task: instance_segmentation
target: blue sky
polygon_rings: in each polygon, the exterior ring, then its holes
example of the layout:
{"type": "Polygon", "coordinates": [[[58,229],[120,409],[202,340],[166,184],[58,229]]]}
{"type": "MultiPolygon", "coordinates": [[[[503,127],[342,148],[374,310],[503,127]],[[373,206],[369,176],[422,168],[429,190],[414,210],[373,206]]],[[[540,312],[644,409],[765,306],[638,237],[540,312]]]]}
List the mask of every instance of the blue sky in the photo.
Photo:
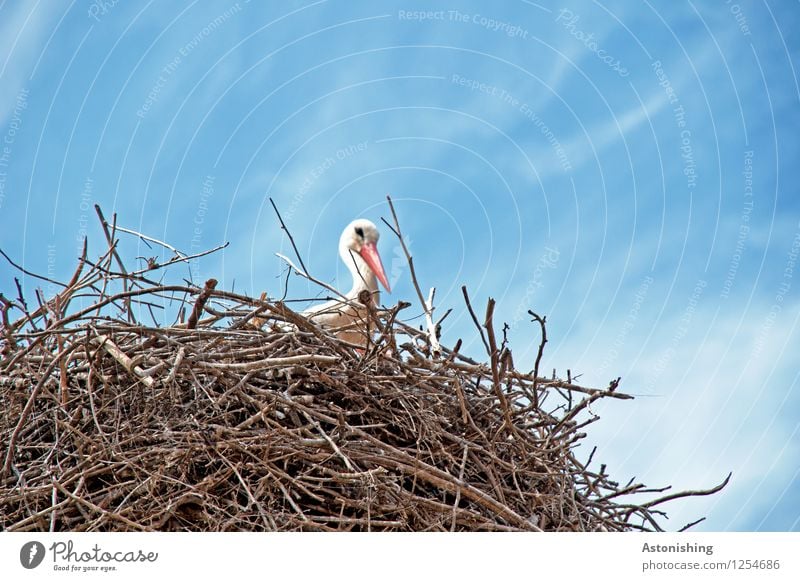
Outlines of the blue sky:
{"type": "MultiPolygon", "coordinates": [[[[387,192],[394,197],[424,287],[436,286],[439,308],[454,307],[443,340],[465,339],[467,352],[480,356],[478,341],[461,301],[460,286],[466,283],[476,304],[497,298],[497,318],[509,321],[517,366],[531,368],[538,339],[526,309],[547,315],[549,340],[543,366],[578,375],[584,384],[601,386],[618,376],[635,401],[603,403],[587,442],[618,479],[687,488],[708,487],[735,473],[725,494],[674,504],[668,525],[675,529],[705,514],[700,530],[800,530],[800,370],[798,352],[800,212],[797,129],[800,125],[798,62],[800,11],[796,2],[635,3],[435,2],[26,2],[5,0],[0,9],[0,248],[32,270],[67,279],[86,233],[95,256],[103,248],[92,205],[118,213],[120,223],[194,252],[230,241],[229,248],[193,266],[196,281],[213,276],[238,292],[280,294],[282,266],[273,253],[288,250],[267,199],[272,196],[281,209],[314,275],[345,287],[350,284],[335,251],[341,227],[355,217],[388,218],[387,192]]],[[[399,246],[386,231],[380,247],[395,292],[383,302],[415,299],[399,246]]],[[[129,262],[155,253],[131,240],[124,249],[129,262]]],[[[12,295],[14,270],[0,263],[0,290],[12,295]]],[[[301,280],[293,280],[289,292],[298,299],[317,293],[301,280]]],[[[29,293],[39,283],[25,277],[29,293]]]]}

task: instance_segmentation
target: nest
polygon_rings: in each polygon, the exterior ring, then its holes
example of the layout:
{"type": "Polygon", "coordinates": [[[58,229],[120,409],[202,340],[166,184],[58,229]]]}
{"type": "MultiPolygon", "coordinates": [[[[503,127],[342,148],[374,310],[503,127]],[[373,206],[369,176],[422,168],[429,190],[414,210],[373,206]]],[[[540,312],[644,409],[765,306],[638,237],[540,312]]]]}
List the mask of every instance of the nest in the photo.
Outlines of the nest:
{"type": "MultiPolygon", "coordinates": [[[[202,288],[189,284],[166,286],[146,278],[158,263],[132,274],[116,263],[115,229],[109,229],[109,251],[94,264],[84,255],[74,277],[57,296],[31,311],[21,294],[14,302],[0,295],[3,317],[0,372],[0,463],[0,527],[10,531],[597,531],[662,530],[662,503],[681,497],[717,492],[727,481],[710,490],[670,493],[632,482],[621,485],[592,465],[594,449],[584,463],[575,454],[587,426],[598,419],[589,404],[604,398],[626,399],[613,381],[605,390],[580,387],[572,382],[516,371],[507,342],[496,343],[491,300],[478,331],[487,347],[487,362],[481,363],[440,345],[436,336],[400,321],[406,303],[384,310],[365,308],[370,341],[356,347],[313,324],[281,302],[251,298],[217,290],[212,279],[202,288]],[[166,326],[143,324],[133,314],[173,300],[182,307],[176,323],[166,326]],[[16,307],[25,313],[14,323],[8,316],[16,307]],[[87,307],[69,308],[78,295],[87,307]]],[[[174,263],[191,259],[176,252],[174,263]]]]}

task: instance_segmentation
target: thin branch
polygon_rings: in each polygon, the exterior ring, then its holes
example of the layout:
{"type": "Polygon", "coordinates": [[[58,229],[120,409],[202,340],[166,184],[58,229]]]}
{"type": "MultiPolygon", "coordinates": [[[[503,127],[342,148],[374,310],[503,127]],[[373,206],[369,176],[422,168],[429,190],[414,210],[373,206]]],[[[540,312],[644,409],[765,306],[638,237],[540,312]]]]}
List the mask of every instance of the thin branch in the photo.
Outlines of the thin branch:
{"type": "Polygon", "coordinates": [[[489,345],[486,340],[483,330],[473,309],[469,297],[466,285],[462,285],[462,293],[464,297],[467,308],[475,326],[479,333],[482,342],[486,351],[489,356],[491,355],[491,350],[489,345]]]}
{"type": "Polygon", "coordinates": [[[150,265],[146,268],[133,271],[127,276],[135,277],[143,274],[147,272],[151,272],[155,270],[166,268],[175,264],[188,262],[200,258],[227,248],[230,243],[226,241],[225,243],[205,251],[190,255],[182,254],[172,258],[168,262],[150,265]]]}
{"type": "Polygon", "coordinates": [[[115,228],[117,231],[133,235],[147,242],[152,242],[161,246],[173,252],[178,257],[184,259],[190,258],[186,254],[180,251],[171,245],[158,239],[148,236],[137,231],[116,225],[115,228]]]}
{"type": "Polygon", "coordinates": [[[644,507],[649,509],[655,506],[672,500],[694,496],[706,496],[714,494],[722,490],[729,482],[732,476],[732,472],[730,472],[722,482],[716,486],[708,489],[698,490],[683,491],[664,496],[642,505],[644,507]]]}
{"type": "MultiPolygon", "coordinates": [[[[99,219],[110,250],[113,257],[116,261],[123,275],[128,275],[127,271],[116,249],[116,240],[115,236],[116,226],[116,213],[113,217],[113,223],[110,227],[99,205],[95,203],[95,209],[99,219]]],[[[135,318],[130,307],[130,301],[124,303],[126,313],[130,322],[135,322],[135,318]]],[[[127,276],[122,277],[123,286],[123,290],[127,292],[129,280],[127,276]]]]}
{"type": "MultiPolygon", "coordinates": [[[[306,275],[309,273],[305,266],[292,236],[290,232],[286,226],[279,212],[275,203],[271,197],[269,199],[272,206],[280,222],[281,228],[286,234],[288,237],[292,246],[296,256],[302,268],[302,273],[306,275]]],[[[295,268],[296,271],[300,269],[295,268]]]]}
{"type": "Polygon", "coordinates": [[[499,351],[497,347],[493,323],[493,319],[495,304],[494,299],[489,298],[487,302],[487,307],[485,316],[484,327],[487,332],[488,342],[490,354],[490,362],[492,374],[492,385],[495,395],[500,403],[503,412],[505,425],[510,434],[514,432],[514,425],[512,420],[508,401],[501,388],[501,380],[499,366],[499,351]]]}
{"type": "Polygon", "coordinates": [[[539,368],[545,346],[547,342],[546,327],[546,317],[541,317],[530,309],[528,313],[533,317],[533,321],[539,323],[541,330],[541,339],[538,350],[533,372],[534,382],[532,390],[532,394],[534,399],[534,404],[537,408],[539,404],[537,385],[539,377],[539,368]]]}
{"type": "Polygon", "coordinates": [[[433,312],[434,308],[432,303],[435,290],[433,288],[429,294],[429,300],[426,301],[419,284],[414,267],[413,258],[408,249],[402,234],[399,222],[391,197],[387,195],[387,199],[391,212],[394,224],[393,226],[383,218],[380,219],[389,227],[398,239],[400,243],[407,260],[413,285],[415,289],[420,303],[424,311],[427,328],[427,334],[434,357],[438,357],[441,353],[441,347],[438,340],[436,329],[433,319],[433,312]]]}
{"type": "Polygon", "coordinates": [[[287,263],[288,266],[292,269],[300,276],[322,287],[340,297],[344,303],[348,303],[349,299],[336,288],[310,275],[302,269],[297,267],[289,258],[284,255],[276,252],[275,255],[287,263]]]}
{"type": "Polygon", "coordinates": [[[28,270],[17,264],[0,248],[0,254],[15,268],[20,271],[24,274],[43,281],[65,288],[68,286],[53,279],[35,273],[28,270]]]}

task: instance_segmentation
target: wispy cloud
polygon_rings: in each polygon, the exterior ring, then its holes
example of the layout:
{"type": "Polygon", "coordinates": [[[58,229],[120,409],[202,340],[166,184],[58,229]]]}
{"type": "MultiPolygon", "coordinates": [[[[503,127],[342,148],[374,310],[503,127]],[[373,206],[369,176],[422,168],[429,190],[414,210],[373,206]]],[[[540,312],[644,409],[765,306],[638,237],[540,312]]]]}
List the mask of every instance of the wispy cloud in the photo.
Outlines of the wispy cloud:
{"type": "Polygon", "coordinates": [[[0,13],[0,81],[4,87],[0,95],[0,126],[4,126],[15,107],[17,95],[30,84],[30,76],[52,31],[52,26],[59,16],[58,12],[49,7],[40,6],[40,2],[34,3],[5,3],[0,13]]]}

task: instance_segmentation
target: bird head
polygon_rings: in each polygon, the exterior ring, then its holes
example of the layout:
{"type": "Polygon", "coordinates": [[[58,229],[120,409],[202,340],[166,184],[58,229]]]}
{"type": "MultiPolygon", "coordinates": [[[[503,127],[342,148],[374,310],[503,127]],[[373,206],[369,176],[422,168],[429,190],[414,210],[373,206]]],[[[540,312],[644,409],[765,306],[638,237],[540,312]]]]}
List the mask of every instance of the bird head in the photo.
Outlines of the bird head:
{"type": "Polygon", "coordinates": [[[392,292],[377,249],[377,244],[380,234],[374,223],[365,219],[357,219],[350,223],[343,231],[340,240],[339,249],[343,260],[349,265],[353,263],[353,256],[359,256],[388,292],[392,292]]]}

